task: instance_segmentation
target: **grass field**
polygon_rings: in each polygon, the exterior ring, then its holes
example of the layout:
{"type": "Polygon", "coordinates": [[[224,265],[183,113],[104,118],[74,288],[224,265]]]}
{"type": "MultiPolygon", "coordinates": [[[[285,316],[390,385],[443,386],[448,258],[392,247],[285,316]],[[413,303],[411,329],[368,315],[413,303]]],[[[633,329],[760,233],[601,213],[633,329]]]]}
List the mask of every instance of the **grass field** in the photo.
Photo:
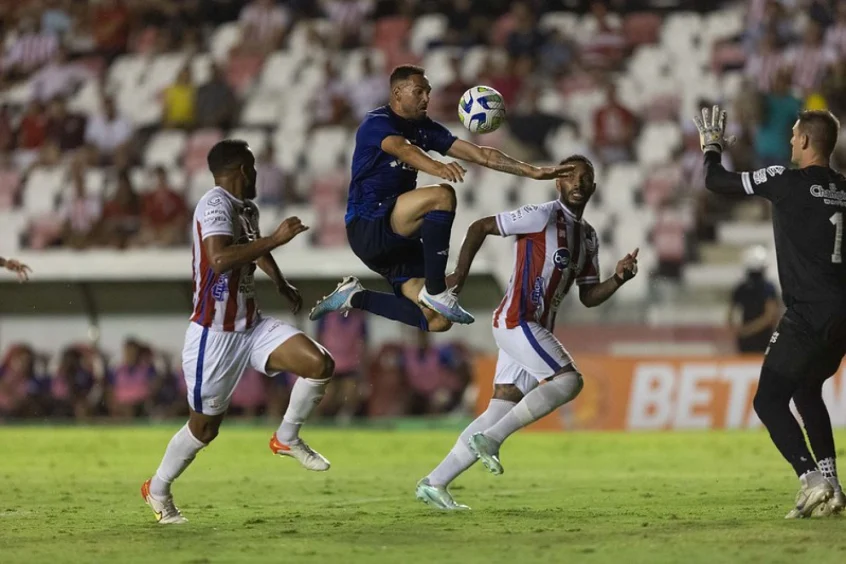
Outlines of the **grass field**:
{"type": "Polygon", "coordinates": [[[515,436],[502,452],[507,473],[495,478],[475,466],[452,488],[457,498],[474,509],[464,513],[438,513],[414,500],[414,486],[453,444],[454,431],[307,430],[304,435],[334,463],[329,473],[304,472],[293,460],[273,458],[266,446],[270,428],[230,427],[195,462],[174,488],[177,503],[191,523],[180,527],[157,525],[138,493],[141,482],[153,472],[175,426],[94,428],[0,427],[0,561],[4,563],[146,562],[205,563],[246,562],[396,563],[599,562],[769,563],[807,561],[817,564],[846,562],[846,518],[783,521],[798,484],[764,433],[586,434],[524,434],[515,436]]]}

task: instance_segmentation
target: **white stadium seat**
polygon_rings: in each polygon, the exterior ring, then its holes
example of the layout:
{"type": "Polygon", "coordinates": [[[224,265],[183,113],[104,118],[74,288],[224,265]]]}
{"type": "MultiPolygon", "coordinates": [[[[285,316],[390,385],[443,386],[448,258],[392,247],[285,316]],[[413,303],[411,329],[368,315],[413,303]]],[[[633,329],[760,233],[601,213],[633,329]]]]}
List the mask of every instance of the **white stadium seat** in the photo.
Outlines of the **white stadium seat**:
{"type": "Polygon", "coordinates": [[[428,14],[416,18],[413,24],[410,35],[410,46],[412,51],[417,54],[422,54],[427,50],[429,43],[442,37],[447,28],[447,20],[445,16],[438,14],[428,14]]]}
{"type": "Polygon", "coordinates": [[[155,134],[148,143],[144,158],[144,164],[149,167],[153,167],[159,165],[167,167],[172,167],[177,164],[184,150],[186,142],[186,133],[180,130],[164,130],[155,134]]]}

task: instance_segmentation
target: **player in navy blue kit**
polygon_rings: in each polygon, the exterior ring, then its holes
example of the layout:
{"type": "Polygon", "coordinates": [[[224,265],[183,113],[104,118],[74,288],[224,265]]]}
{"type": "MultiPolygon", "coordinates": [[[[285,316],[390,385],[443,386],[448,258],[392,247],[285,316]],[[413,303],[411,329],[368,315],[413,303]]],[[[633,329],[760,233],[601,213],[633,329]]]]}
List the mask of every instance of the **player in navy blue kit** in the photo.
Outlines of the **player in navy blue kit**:
{"type": "Polygon", "coordinates": [[[480,146],[458,139],[447,128],[426,117],[431,88],[422,67],[402,64],[390,76],[390,104],[369,112],[357,131],[346,217],[347,235],[352,250],[369,268],[387,279],[394,289],[394,294],[367,291],[354,276],[345,278],[332,294],[319,301],[309,315],[313,321],[330,312],[360,309],[428,331],[446,331],[453,323],[470,324],[474,318],[458,304],[457,296],[447,285],[445,276],[451,230],[456,208],[456,195],[450,183],[462,182],[466,171],[458,162],[442,162],[429,157],[428,150],[500,171],[540,180],[561,177],[573,169],[572,165],[536,167],[514,159],[494,148],[480,146]],[[449,182],[416,188],[418,170],[449,182]]]}
{"type": "Polygon", "coordinates": [[[707,108],[695,119],[705,157],[705,183],[708,190],[719,193],[756,195],[771,200],[773,207],[773,225],[779,276],[786,311],[770,340],[753,403],[756,412],[780,452],[793,467],[801,485],[793,508],[786,518],[822,516],[843,511],[846,500],[837,476],[835,444],[829,414],[822,397],[822,388],[825,381],[836,373],[846,352],[846,266],[842,254],[844,215],[846,211],[846,178],[829,167],[839,134],[839,121],[829,111],[802,111],[793,127],[791,142],[791,160],[797,169],[771,166],[753,172],[731,173],[721,165],[720,158],[725,141],[725,113],[715,106],[710,117],[707,108]],[[816,459],[809,450],[801,428],[790,410],[791,398],[801,417],[816,459]]]}

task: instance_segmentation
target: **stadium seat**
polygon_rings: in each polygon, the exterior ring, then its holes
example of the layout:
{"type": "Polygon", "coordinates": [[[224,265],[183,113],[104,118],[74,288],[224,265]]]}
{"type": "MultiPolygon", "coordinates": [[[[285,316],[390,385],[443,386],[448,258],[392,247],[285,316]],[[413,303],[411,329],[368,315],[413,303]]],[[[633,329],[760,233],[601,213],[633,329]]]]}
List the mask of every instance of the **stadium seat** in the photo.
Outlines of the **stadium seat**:
{"type": "Polygon", "coordinates": [[[471,84],[476,83],[480,74],[484,71],[483,66],[487,61],[489,56],[495,58],[493,59],[504,57],[504,53],[490,49],[486,46],[474,46],[464,51],[461,60],[461,77],[466,83],[471,84]]]}
{"type": "Polygon", "coordinates": [[[238,139],[242,139],[248,143],[255,154],[257,155],[263,152],[268,142],[267,134],[263,129],[247,128],[238,128],[230,132],[228,137],[238,139]]]}
{"type": "Polygon", "coordinates": [[[630,163],[609,165],[603,196],[604,207],[610,211],[626,213],[631,213],[635,205],[635,194],[640,188],[643,181],[643,174],[638,164],[630,163]]]}
{"type": "Polygon", "coordinates": [[[307,167],[313,172],[320,174],[334,170],[339,166],[339,161],[344,152],[344,148],[351,143],[350,135],[345,128],[338,126],[320,127],[313,132],[307,145],[305,154],[307,167]]]}
{"type": "Polygon", "coordinates": [[[315,54],[315,46],[309,43],[309,38],[310,28],[314,28],[321,37],[329,37],[334,31],[333,23],[329,20],[325,18],[314,18],[312,19],[299,21],[290,32],[288,42],[288,49],[298,60],[315,54]]]}
{"type": "Polygon", "coordinates": [[[288,51],[278,51],[271,54],[266,60],[260,78],[260,83],[263,90],[272,90],[285,91],[291,89],[295,84],[295,77],[301,63],[301,60],[288,51]]]}
{"type": "Polygon", "coordinates": [[[14,207],[20,188],[20,174],[17,170],[11,169],[2,169],[0,172],[0,211],[10,210],[14,207]]]}
{"type": "MultiPolygon", "coordinates": [[[[290,217],[295,216],[299,218],[304,225],[313,226],[318,224],[316,211],[308,205],[291,205],[284,208],[284,217],[290,217]]],[[[310,230],[295,238],[290,242],[284,246],[284,251],[292,253],[297,250],[305,250],[313,246],[312,243],[315,233],[310,230]]],[[[281,222],[281,217],[277,223],[281,222]]]]}
{"type": "Polygon", "coordinates": [[[645,44],[652,44],[658,42],[662,19],[660,15],[656,13],[638,12],[627,15],[623,20],[622,25],[623,34],[630,46],[635,46],[645,44]]]}
{"type": "Polygon", "coordinates": [[[3,241],[3,252],[5,257],[7,253],[11,254],[16,253],[20,248],[20,239],[29,218],[17,212],[7,211],[0,211],[0,241],[3,241]]]}
{"type": "Polygon", "coordinates": [[[107,78],[108,87],[113,90],[119,90],[125,87],[133,87],[139,84],[141,77],[149,63],[149,57],[144,55],[134,54],[128,54],[118,57],[115,61],[108,69],[107,78]]]}
{"type": "Polygon", "coordinates": [[[100,103],[101,99],[99,91],[99,85],[97,79],[93,78],[85,81],[81,87],[68,99],[68,111],[77,112],[84,115],[91,115],[100,112],[100,103]]]}
{"type": "Polygon", "coordinates": [[[346,191],[349,184],[349,178],[347,174],[337,171],[324,175],[317,176],[311,184],[311,188],[309,191],[309,197],[311,205],[319,209],[325,209],[335,207],[346,202],[346,191]]]}
{"type": "Polygon", "coordinates": [[[516,205],[539,204],[555,200],[559,197],[553,181],[540,181],[527,178],[519,180],[516,191],[516,205]]]}
{"type": "MultiPolygon", "coordinates": [[[[95,196],[107,196],[105,192],[106,186],[106,170],[102,168],[90,167],[85,172],[84,180],[86,192],[88,195],[95,196]]],[[[63,197],[68,197],[69,193],[67,189],[63,191],[63,197]]],[[[137,189],[139,185],[133,181],[133,187],[137,189]]]]}
{"type": "Polygon", "coordinates": [[[188,63],[187,56],[182,53],[176,52],[174,53],[166,53],[156,56],[147,67],[141,77],[141,83],[146,90],[154,92],[162,91],[173,83],[176,79],[179,73],[188,63]]]}
{"type": "Polygon", "coordinates": [[[556,29],[562,31],[565,36],[572,36],[576,28],[579,24],[579,19],[577,14],[569,12],[547,12],[540,17],[539,26],[542,30],[549,30],[556,29]]]}
{"type": "Polygon", "coordinates": [[[389,51],[396,50],[400,44],[410,31],[411,27],[411,22],[406,16],[392,16],[380,18],[376,22],[373,30],[372,45],[373,47],[380,50],[383,54],[389,51]]]}
{"type": "Polygon", "coordinates": [[[162,130],[154,135],[148,143],[144,156],[144,164],[148,167],[158,166],[173,167],[179,162],[185,149],[186,143],[186,135],[184,131],[178,130],[162,130]]]}
{"type": "Polygon", "coordinates": [[[187,141],[183,161],[185,169],[188,174],[192,174],[198,170],[205,170],[207,167],[207,155],[212,146],[223,138],[222,131],[212,128],[207,128],[193,132],[187,141]]]}
{"type": "Polygon", "coordinates": [[[363,76],[363,63],[366,57],[370,57],[374,70],[384,72],[390,72],[390,69],[385,69],[385,55],[380,51],[376,49],[366,48],[361,48],[353,50],[346,54],[344,62],[340,69],[342,79],[348,82],[353,83],[363,76]]]}
{"type": "Polygon", "coordinates": [[[277,92],[264,90],[264,85],[262,89],[254,90],[247,101],[244,108],[241,113],[240,123],[245,126],[267,126],[276,125],[280,120],[280,113],[279,106],[283,101],[283,95],[277,92]]]}
{"type": "Polygon", "coordinates": [[[191,70],[193,82],[197,85],[202,85],[208,82],[212,77],[212,57],[207,53],[200,53],[191,58],[191,70]]]}
{"type": "Polygon", "coordinates": [[[638,161],[643,165],[652,166],[666,163],[681,143],[681,129],[675,122],[649,123],[643,129],[636,142],[636,152],[638,161]]]}
{"type": "Polygon", "coordinates": [[[24,211],[30,216],[51,212],[56,209],[57,197],[65,180],[66,174],[66,168],[59,166],[52,167],[36,167],[31,171],[26,179],[22,202],[24,211]]]}
{"type": "Polygon", "coordinates": [[[219,26],[213,33],[210,40],[210,50],[213,59],[219,63],[222,63],[228,59],[231,49],[237,45],[241,40],[241,26],[239,22],[231,22],[219,26]]]}
{"type": "Polygon", "coordinates": [[[447,18],[440,14],[427,14],[417,17],[412,25],[410,36],[410,45],[413,52],[420,55],[426,52],[430,43],[441,38],[446,31],[447,27],[447,18]]]}
{"type": "Polygon", "coordinates": [[[188,188],[186,195],[186,202],[190,208],[194,208],[204,194],[215,186],[214,178],[209,170],[198,170],[191,175],[188,188]]]}

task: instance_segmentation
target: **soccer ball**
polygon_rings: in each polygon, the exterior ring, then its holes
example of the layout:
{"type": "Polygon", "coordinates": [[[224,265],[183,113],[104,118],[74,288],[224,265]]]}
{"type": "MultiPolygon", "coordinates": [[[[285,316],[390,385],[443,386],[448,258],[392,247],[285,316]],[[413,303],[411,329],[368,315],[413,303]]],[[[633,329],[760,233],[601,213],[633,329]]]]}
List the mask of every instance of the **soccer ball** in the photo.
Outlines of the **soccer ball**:
{"type": "Polygon", "coordinates": [[[502,95],[494,89],[486,86],[474,86],[464,93],[459,103],[458,112],[460,121],[469,131],[480,134],[489,133],[497,130],[504,121],[506,112],[505,105],[502,95]]]}

